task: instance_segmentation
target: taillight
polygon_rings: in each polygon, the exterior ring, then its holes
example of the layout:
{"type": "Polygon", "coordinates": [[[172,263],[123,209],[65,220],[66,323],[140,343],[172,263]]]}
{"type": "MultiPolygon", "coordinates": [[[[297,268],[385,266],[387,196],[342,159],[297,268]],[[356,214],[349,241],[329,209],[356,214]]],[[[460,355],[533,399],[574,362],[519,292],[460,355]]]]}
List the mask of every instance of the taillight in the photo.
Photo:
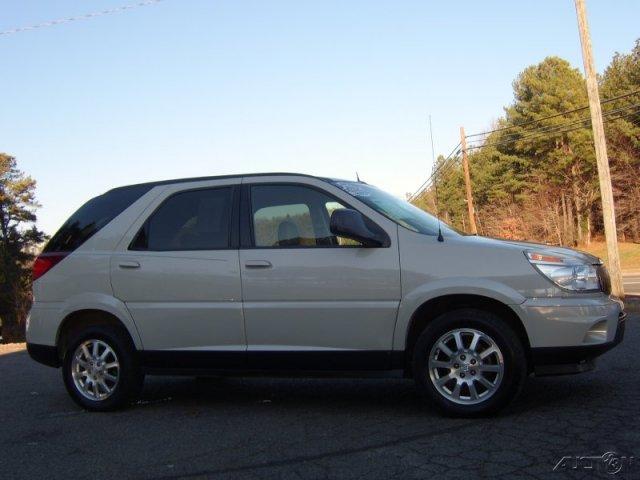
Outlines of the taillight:
{"type": "Polygon", "coordinates": [[[32,277],[33,281],[34,281],[41,277],[57,264],[63,259],[67,256],[67,253],[44,253],[37,257],[33,264],[32,271],[32,277]]]}

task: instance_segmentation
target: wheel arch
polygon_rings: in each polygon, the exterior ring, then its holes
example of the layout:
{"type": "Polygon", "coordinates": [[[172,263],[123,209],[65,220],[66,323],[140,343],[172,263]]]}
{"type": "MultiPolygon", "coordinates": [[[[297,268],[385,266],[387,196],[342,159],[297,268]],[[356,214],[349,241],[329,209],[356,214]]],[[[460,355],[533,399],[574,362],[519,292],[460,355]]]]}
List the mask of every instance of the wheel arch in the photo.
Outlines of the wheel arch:
{"type": "Polygon", "coordinates": [[[429,323],[444,313],[465,308],[472,308],[489,312],[495,314],[505,321],[514,331],[522,343],[527,359],[527,369],[531,370],[531,347],[526,330],[522,321],[514,309],[508,305],[491,297],[475,294],[449,294],[432,298],[419,305],[412,314],[406,331],[404,347],[404,368],[407,375],[411,375],[411,366],[414,347],[420,334],[429,323]]]}
{"type": "Polygon", "coordinates": [[[133,350],[137,349],[136,338],[121,319],[113,313],[99,308],[86,308],[73,311],[67,314],[59,326],[56,337],[56,345],[59,358],[63,359],[69,339],[71,339],[75,333],[88,326],[111,326],[119,329],[124,332],[131,343],[133,350]]]}

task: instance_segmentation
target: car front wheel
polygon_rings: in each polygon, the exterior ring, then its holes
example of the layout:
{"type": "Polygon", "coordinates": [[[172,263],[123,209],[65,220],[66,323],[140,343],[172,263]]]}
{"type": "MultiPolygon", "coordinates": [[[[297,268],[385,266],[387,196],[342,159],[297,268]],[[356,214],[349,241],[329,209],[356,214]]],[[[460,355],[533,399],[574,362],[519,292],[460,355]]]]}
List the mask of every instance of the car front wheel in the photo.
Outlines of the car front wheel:
{"type": "Polygon", "coordinates": [[[513,330],[498,316],[489,312],[472,309],[462,309],[442,314],[427,326],[416,343],[413,360],[413,371],[418,388],[438,409],[447,414],[458,416],[474,416],[492,414],[502,408],[518,394],[526,377],[526,358],[522,344],[513,330]]]}

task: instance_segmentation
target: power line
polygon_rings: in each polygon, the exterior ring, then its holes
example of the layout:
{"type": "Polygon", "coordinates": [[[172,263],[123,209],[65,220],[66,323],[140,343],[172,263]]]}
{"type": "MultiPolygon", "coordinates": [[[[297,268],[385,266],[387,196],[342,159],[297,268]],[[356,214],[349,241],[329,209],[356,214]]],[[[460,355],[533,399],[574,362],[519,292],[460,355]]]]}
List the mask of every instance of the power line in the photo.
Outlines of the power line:
{"type": "Polygon", "coordinates": [[[452,165],[456,164],[460,159],[461,157],[457,154],[461,152],[460,151],[459,149],[456,153],[456,155],[447,161],[444,161],[439,165],[437,167],[432,173],[430,177],[431,178],[433,178],[440,174],[452,165]]]}
{"type": "Polygon", "coordinates": [[[67,23],[84,20],[107,15],[121,13],[125,11],[158,3],[163,0],[146,0],[138,2],[100,11],[69,17],[48,21],[40,23],[12,29],[0,31],[0,36],[4,36],[37,29],[54,26],[67,23]]]}
{"type": "MultiPolygon", "coordinates": [[[[522,137],[506,141],[472,146],[467,147],[467,150],[477,149],[485,147],[507,145],[523,139],[532,138],[536,138],[565,133],[582,129],[587,128],[591,118],[584,118],[582,119],[540,129],[522,137]]],[[[410,202],[420,197],[433,183],[438,175],[442,177],[451,173],[455,166],[459,165],[460,157],[458,156],[460,149],[458,144],[445,160],[438,165],[424,183],[408,198],[410,202]]],[[[640,104],[631,105],[612,110],[602,115],[608,122],[629,117],[640,113],[640,104]],[[623,113],[627,110],[633,110],[629,112],[623,113]]]]}
{"type": "Polygon", "coordinates": [[[437,187],[440,181],[448,179],[449,174],[456,171],[455,167],[460,165],[460,157],[457,157],[455,162],[448,164],[444,170],[440,171],[438,176],[431,179],[425,185],[410,198],[411,201],[419,199],[425,193],[429,191],[431,187],[434,187],[434,192],[436,196],[438,194],[437,187]]]}
{"type": "MultiPolygon", "coordinates": [[[[536,136],[540,133],[545,133],[560,129],[566,126],[571,126],[577,124],[583,123],[586,121],[590,121],[590,117],[584,117],[580,119],[555,125],[551,125],[543,127],[527,132],[527,134],[523,135],[519,132],[509,134],[505,134],[505,137],[512,137],[522,135],[520,137],[509,140],[503,138],[498,141],[508,143],[511,141],[516,141],[531,137],[536,136]]],[[[629,105],[615,109],[610,110],[602,116],[608,116],[629,109],[637,108],[640,104],[632,104],[634,105],[629,105]]],[[[475,141],[481,141],[480,139],[475,141]]],[[[473,147],[477,148],[477,145],[473,147]]]]}
{"type": "MultiPolygon", "coordinates": [[[[509,145],[522,140],[529,139],[529,140],[556,135],[586,128],[588,128],[590,121],[589,117],[576,122],[572,122],[554,127],[554,128],[521,137],[508,140],[476,145],[467,148],[468,150],[477,149],[485,147],[495,147],[509,145]],[[572,128],[566,128],[577,123],[581,124],[572,128]]],[[[607,120],[613,120],[634,114],[638,112],[631,112],[627,115],[624,115],[612,118],[607,120]]],[[[607,118],[610,114],[617,113],[613,111],[603,115],[603,118],[607,118]]],[[[639,108],[640,105],[634,105],[629,108],[639,108]]]]}
{"type": "MultiPolygon", "coordinates": [[[[409,196],[409,200],[413,200],[425,187],[429,185],[432,180],[438,172],[444,166],[451,155],[451,153],[443,162],[434,169],[430,175],[416,190],[413,194],[409,196]]],[[[456,152],[456,156],[459,152],[459,148],[456,152]]]]}
{"type": "Polygon", "coordinates": [[[459,147],[461,147],[461,142],[458,142],[458,143],[452,150],[445,158],[445,160],[449,158],[450,157],[455,154],[456,150],[460,151],[459,150],[459,147]]]}
{"type": "Polygon", "coordinates": [[[410,197],[410,201],[418,199],[433,186],[436,187],[436,195],[437,193],[437,183],[449,178],[450,174],[457,171],[456,167],[460,167],[462,158],[458,156],[453,158],[447,163],[440,166],[433,176],[430,177],[412,197],[410,197]]]}
{"type": "MultiPolygon", "coordinates": [[[[474,145],[467,148],[467,150],[477,149],[485,147],[493,147],[509,145],[522,140],[539,138],[551,135],[552,134],[559,134],[577,130],[588,127],[589,122],[591,121],[590,118],[584,118],[579,120],[558,125],[545,127],[541,129],[531,132],[526,135],[516,138],[489,143],[474,145]],[[577,124],[581,124],[574,128],[566,128],[577,124]]],[[[610,116],[625,110],[640,108],[640,104],[635,104],[633,105],[619,108],[603,114],[603,118],[607,118],[610,116]]],[[[623,117],[615,117],[608,120],[618,119],[623,117]]],[[[637,112],[631,112],[632,115],[637,112]]]]}
{"type": "MultiPolygon", "coordinates": [[[[561,112],[534,120],[524,122],[483,132],[467,135],[466,138],[481,136],[501,131],[509,130],[514,128],[521,127],[541,122],[550,119],[588,109],[588,105],[580,107],[574,109],[561,112]]],[[[640,90],[635,90],[627,93],[601,101],[601,104],[609,103],[621,99],[638,94],[640,90]]]]}
{"type": "Polygon", "coordinates": [[[460,157],[457,155],[461,152],[459,148],[455,151],[455,155],[452,159],[451,155],[448,157],[434,169],[428,178],[416,190],[412,195],[410,195],[408,200],[411,201],[419,197],[423,193],[425,189],[432,185],[435,179],[438,174],[442,174],[450,169],[450,167],[460,160],[460,157]]]}
{"type": "MultiPolygon", "coordinates": [[[[522,140],[522,139],[536,136],[540,133],[544,133],[556,130],[590,120],[589,116],[580,118],[580,119],[554,125],[549,125],[532,130],[528,132],[524,136],[521,132],[509,133],[505,134],[505,138],[498,139],[498,142],[507,144],[512,141],[522,140]],[[508,137],[518,137],[509,140],[508,137]]],[[[608,111],[605,115],[609,115],[627,109],[636,107],[636,105],[627,106],[608,111]]],[[[482,142],[482,140],[471,140],[475,142],[482,142]]],[[[473,147],[477,148],[479,144],[473,147]]]]}
{"type": "MultiPolygon", "coordinates": [[[[444,178],[456,168],[460,166],[462,157],[454,157],[449,163],[445,165],[438,171],[436,177],[439,179],[444,178]]],[[[433,181],[434,182],[437,180],[434,177],[433,181]]]]}
{"type": "MultiPolygon", "coordinates": [[[[558,125],[545,126],[529,132],[521,137],[508,140],[503,139],[497,142],[486,144],[471,145],[467,147],[467,151],[481,148],[485,146],[498,146],[507,145],[528,138],[537,138],[545,136],[552,133],[563,133],[567,131],[573,131],[585,127],[584,125],[566,130],[562,130],[566,127],[584,123],[591,120],[586,117],[581,119],[563,123],[558,125]]],[[[451,156],[460,153],[461,141],[453,149],[441,164],[436,167],[428,178],[418,188],[413,194],[409,196],[409,202],[419,197],[423,190],[431,185],[435,176],[450,165],[447,161],[449,160],[451,156]]],[[[639,106],[635,105],[627,106],[612,110],[603,115],[605,117],[616,113],[622,111],[639,106]]],[[[606,101],[609,102],[630,96],[635,93],[640,93],[640,90],[612,98],[606,101]]],[[[551,117],[556,117],[572,112],[567,110],[551,117]]],[[[508,137],[522,135],[518,132],[505,135],[508,137]]],[[[589,107],[582,107],[576,110],[582,110],[589,107]]],[[[478,135],[467,135],[465,138],[478,135]]],[[[538,121],[528,123],[537,123],[538,121]]]]}
{"type": "MultiPolygon", "coordinates": [[[[417,188],[415,192],[408,197],[409,201],[413,200],[418,193],[424,188],[434,176],[442,164],[435,169],[435,161],[433,161],[432,166],[432,171],[429,177],[417,188]]],[[[461,142],[459,142],[445,158],[443,162],[444,163],[453,155],[457,155],[460,151],[461,142]]]]}

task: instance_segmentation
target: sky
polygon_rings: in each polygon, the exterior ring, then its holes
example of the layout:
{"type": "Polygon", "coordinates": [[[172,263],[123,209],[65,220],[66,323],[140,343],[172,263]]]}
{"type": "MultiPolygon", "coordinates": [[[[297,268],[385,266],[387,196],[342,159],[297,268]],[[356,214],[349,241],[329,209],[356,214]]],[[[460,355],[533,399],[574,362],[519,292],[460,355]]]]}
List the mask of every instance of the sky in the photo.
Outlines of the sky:
{"type": "MultiPolygon", "coordinates": [[[[470,134],[488,129],[512,100],[512,82],[523,69],[551,55],[561,56],[582,70],[582,61],[573,0],[524,1],[302,0],[164,0],[155,4],[114,14],[0,36],[0,111],[0,150],[16,157],[19,168],[37,180],[38,226],[50,235],[86,200],[116,186],[168,178],[276,171],[288,171],[351,179],[357,176],[398,196],[414,191],[427,177],[431,166],[428,119],[431,114],[436,153],[448,154],[458,143],[460,125],[470,134]]],[[[640,3],[636,0],[587,0],[596,66],[601,73],[615,52],[629,52],[640,35],[640,3]]],[[[0,31],[136,3],[132,0],[0,0],[0,31]]]]}

